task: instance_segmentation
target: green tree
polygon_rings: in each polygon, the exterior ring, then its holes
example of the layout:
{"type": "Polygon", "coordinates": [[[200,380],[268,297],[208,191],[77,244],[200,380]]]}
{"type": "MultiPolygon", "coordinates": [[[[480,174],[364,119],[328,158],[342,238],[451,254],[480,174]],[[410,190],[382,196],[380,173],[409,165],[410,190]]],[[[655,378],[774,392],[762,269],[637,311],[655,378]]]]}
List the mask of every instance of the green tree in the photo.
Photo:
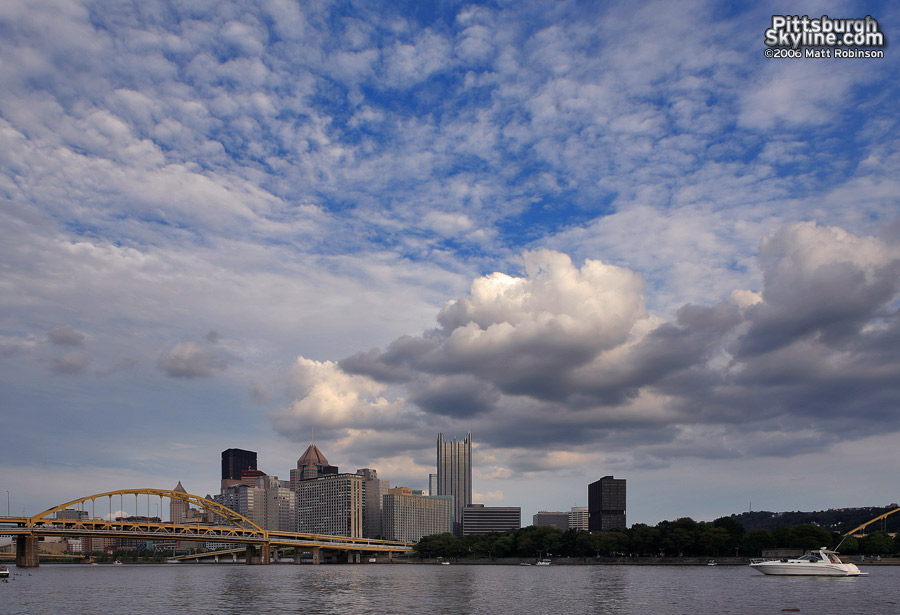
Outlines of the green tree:
{"type": "Polygon", "coordinates": [[[561,544],[562,532],[552,527],[546,526],[530,526],[516,531],[517,541],[517,552],[519,556],[526,557],[535,557],[549,553],[558,553],[561,544]]]}
{"type": "Polygon", "coordinates": [[[815,549],[832,544],[832,537],[830,532],[814,524],[803,524],[792,528],[792,538],[789,546],[802,549],[809,550],[815,549]]]}
{"type": "Polygon", "coordinates": [[[580,556],[580,557],[593,556],[595,553],[593,546],[593,541],[592,534],[586,531],[579,531],[575,539],[574,551],[573,555],[580,556]]]}
{"type": "Polygon", "coordinates": [[[775,540],[775,547],[784,548],[791,547],[794,540],[794,534],[792,529],[783,525],[776,528],[772,533],[775,540]]]}
{"type": "Polygon", "coordinates": [[[866,536],[860,540],[860,550],[866,555],[888,555],[892,553],[894,545],[891,537],[885,531],[876,531],[866,536]]]}
{"type": "Polygon", "coordinates": [[[580,531],[573,529],[567,529],[559,534],[555,548],[554,553],[560,556],[579,556],[577,546],[577,537],[580,531]]]}
{"type": "Polygon", "coordinates": [[[744,551],[752,556],[760,556],[763,549],[769,549],[777,546],[777,541],[772,532],[764,529],[756,529],[749,532],[744,540],[744,551]]]}
{"type": "Polygon", "coordinates": [[[660,550],[660,541],[661,531],[658,527],[651,527],[645,524],[636,524],[632,526],[630,533],[632,551],[640,555],[656,555],[660,550]]]}
{"type": "Polygon", "coordinates": [[[719,555],[732,552],[733,538],[725,528],[719,527],[710,527],[705,529],[700,533],[699,542],[700,549],[704,555],[719,555]]]}
{"type": "Polygon", "coordinates": [[[516,546],[515,541],[510,534],[504,534],[497,539],[495,543],[495,552],[498,557],[506,557],[513,553],[516,546]]]}
{"type": "Polygon", "coordinates": [[[449,533],[444,533],[424,537],[414,546],[414,550],[418,553],[420,558],[427,557],[448,557],[455,556],[458,551],[458,538],[449,533]]]}
{"type": "Polygon", "coordinates": [[[486,556],[492,559],[495,548],[495,544],[499,535],[495,533],[494,533],[471,537],[473,538],[469,546],[473,555],[482,557],[486,556]]]}
{"type": "Polygon", "coordinates": [[[730,542],[728,546],[729,551],[742,546],[746,532],[744,526],[731,517],[721,517],[713,522],[713,527],[724,529],[728,532],[730,538],[730,542]]]}
{"type": "Polygon", "coordinates": [[[695,550],[695,535],[690,531],[683,527],[674,527],[666,536],[663,540],[663,547],[667,555],[680,557],[686,554],[694,554],[695,550]]]}
{"type": "Polygon", "coordinates": [[[604,531],[591,534],[592,549],[597,554],[605,556],[611,556],[623,553],[627,553],[629,549],[629,540],[626,533],[618,531],[604,531]]]}
{"type": "Polygon", "coordinates": [[[841,553],[850,555],[854,554],[858,554],[860,551],[859,543],[858,539],[854,536],[847,536],[842,539],[842,542],[840,548],[841,553]]]}

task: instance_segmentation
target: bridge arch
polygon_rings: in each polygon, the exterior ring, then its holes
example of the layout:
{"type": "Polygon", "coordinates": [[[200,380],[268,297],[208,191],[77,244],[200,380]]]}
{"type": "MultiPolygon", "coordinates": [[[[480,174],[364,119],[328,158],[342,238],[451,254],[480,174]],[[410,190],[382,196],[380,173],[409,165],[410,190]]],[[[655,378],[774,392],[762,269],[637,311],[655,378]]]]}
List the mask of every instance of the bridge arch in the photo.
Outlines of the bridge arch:
{"type": "Polygon", "coordinates": [[[850,531],[845,533],[844,536],[852,536],[863,530],[871,524],[882,520],[891,515],[900,511],[900,507],[897,507],[870,520],[862,524],[850,531]]]}
{"type": "Polygon", "coordinates": [[[153,496],[161,498],[179,499],[190,505],[202,508],[224,519],[230,524],[237,527],[247,535],[265,537],[268,532],[249,519],[233,510],[207,498],[180,491],[164,489],[140,488],[118,490],[94,494],[77,499],[55,506],[29,518],[28,523],[29,527],[58,522],[53,516],[58,512],[79,505],[81,510],[85,510],[85,503],[90,502],[94,503],[98,499],[119,496],[133,495],[137,498],[142,495],[148,496],[148,518],[149,516],[149,497],[153,496]]]}

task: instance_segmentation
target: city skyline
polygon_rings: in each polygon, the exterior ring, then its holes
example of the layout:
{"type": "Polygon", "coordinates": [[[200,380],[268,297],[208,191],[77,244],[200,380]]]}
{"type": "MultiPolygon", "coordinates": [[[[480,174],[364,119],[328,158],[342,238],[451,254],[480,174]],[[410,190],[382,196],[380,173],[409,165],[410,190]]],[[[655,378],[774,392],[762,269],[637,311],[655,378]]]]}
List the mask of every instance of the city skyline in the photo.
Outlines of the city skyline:
{"type": "MultiPolygon", "coordinates": [[[[132,486],[218,491],[220,452],[231,447],[259,452],[259,467],[285,479],[313,433],[340,468],[372,468],[392,483],[428,491],[436,434],[473,434],[473,503],[521,507],[523,516],[587,505],[586,485],[606,475],[628,478],[628,525],[687,516],[703,521],[752,509],[782,511],[882,505],[898,500],[895,445],[900,434],[900,143],[900,53],[884,45],[884,58],[767,58],[764,38],[777,8],[720,2],[599,4],[573,2],[318,3],[147,2],[99,8],[86,0],[39,0],[0,8],[0,428],[4,481],[12,514],[34,513],[78,497],[132,486]]],[[[888,2],[864,2],[827,11],[832,18],[873,18],[889,42],[900,30],[900,7],[888,2]]],[[[820,5],[799,2],[789,10],[814,16],[820,5]]]]}

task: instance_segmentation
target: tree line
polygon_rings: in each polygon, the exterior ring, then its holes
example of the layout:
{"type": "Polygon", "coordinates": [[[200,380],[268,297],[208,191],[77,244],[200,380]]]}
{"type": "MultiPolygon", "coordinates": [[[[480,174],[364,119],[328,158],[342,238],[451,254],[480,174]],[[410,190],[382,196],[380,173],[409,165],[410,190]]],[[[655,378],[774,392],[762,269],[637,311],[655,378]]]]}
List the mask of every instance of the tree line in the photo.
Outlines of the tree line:
{"type": "Polygon", "coordinates": [[[900,535],[893,537],[881,530],[861,538],[845,537],[812,524],[804,524],[792,527],[782,526],[773,530],[755,529],[747,532],[743,526],[730,517],[724,517],[711,522],[698,522],[688,518],[661,522],[653,527],[643,524],[635,524],[631,528],[592,533],[581,530],[560,530],[553,527],[532,526],[500,533],[466,536],[457,536],[447,533],[423,537],[414,547],[419,558],[481,558],[608,557],[643,556],[648,557],[707,557],[736,556],[759,557],[764,549],[785,548],[810,550],[825,546],[835,548],[840,542],[840,553],[848,555],[884,556],[900,552],[900,535]]]}

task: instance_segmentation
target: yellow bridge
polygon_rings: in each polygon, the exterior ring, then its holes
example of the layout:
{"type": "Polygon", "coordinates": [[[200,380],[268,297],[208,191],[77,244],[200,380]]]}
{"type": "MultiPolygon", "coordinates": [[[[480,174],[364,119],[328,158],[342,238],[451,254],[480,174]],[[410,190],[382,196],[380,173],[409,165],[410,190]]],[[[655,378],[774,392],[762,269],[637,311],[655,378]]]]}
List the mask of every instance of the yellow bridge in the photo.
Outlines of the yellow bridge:
{"type": "Polygon", "coordinates": [[[243,545],[247,564],[269,564],[278,550],[293,549],[295,562],[299,564],[301,551],[311,552],[313,563],[319,563],[322,549],[346,553],[350,562],[364,553],[392,555],[411,551],[412,544],[404,542],[266,530],[242,515],[210,499],[178,491],[159,489],[126,489],[91,495],[56,506],[31,517],[0,517],[0,534],[16,538],[16,567],[35,567],[39,566],[38,541],[39,536],[121,538],[163,541],[186,541],[243,545]],[[151,499],[159,498],[159,511],[164,498],[183,500],[185,505],[205,509],[217,522],[210,524],[187,524],[165,523],[149,515],[151,499]],[[126,496],[134,496],[135,510],[141,509],[141,500],[146,499],[147,517],[115,517],[113,510],[123,511],[126,496]],[[74,508],[79,514],[73,515],[61,511],[70,511],[74,508]]]}
{"type": "MultiPolygon", "coordinates": [[[[844,534],[844,536],[852,536],[859,537],[864,535],[863,531],[870,525],[883,520],[887,517],[895,513],[900,512],[900,507],[897,507],[864,523],[844,534]]],[[[893,536],[895,533],[889,534],[893,536]]]]}

